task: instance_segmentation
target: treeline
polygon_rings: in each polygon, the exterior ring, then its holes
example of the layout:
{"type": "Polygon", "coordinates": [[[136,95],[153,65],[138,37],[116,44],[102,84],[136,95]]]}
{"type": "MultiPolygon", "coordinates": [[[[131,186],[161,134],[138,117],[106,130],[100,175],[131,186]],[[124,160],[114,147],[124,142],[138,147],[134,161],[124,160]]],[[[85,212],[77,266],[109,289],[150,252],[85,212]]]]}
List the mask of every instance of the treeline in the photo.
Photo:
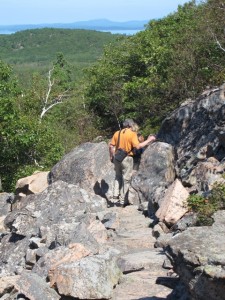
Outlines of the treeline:
{"type": "MultiPolygon", "coordinates": [[[[0,153],[0,176],[2,180],[4,190],[12,190],[16,179],[29,174],[36,169],[48,169],[62,157],[62,155],[80,143],[93,140],[99,134],[110,137],[113,132],[125,117],[131,117],[140,124],[143,134],[157,131],[164,117],[184,100],[188,98],[193,98],[208,86],[220,85],[225,80],[225,65],[224,18],[225,8],[222,0],[209,0],[197,4],[193,1],[179,7],[177,12],[159,20],[151,20],[145,30],[133,36],[117,38],[104,43],[100,51],[104,51],[100,58],[97,54],[91,58],[87,69],[82,77],[74,78],[74,66],[70,55],[66,52],[73,43],[72,39],[65,47],[54,49],[53,39],[48,35],[49,42],[45,39],[44,45],[48,45],[48,52],[54,52],[55,57],[48,68],[48,72],[35,72],[29,78],[29,83],[26,87],[20,84],[7,63],[11,62],[17,57],[14,53],[20,52],[22,56],[18,55],[20,61],[26,62],[25,58],[31,50],[41,54],[42,43],[41,39],[33,39],[32,34],[37,30],[31,30],[26,38],[3,43],[8,47],[9,56],[3,51],[0,67],[0,140],[1,144],[0,153]]],[[[95,40],[88,41],[80,52],[78,41],[75,52],[82,54],[95,40]]],[[[35,59],[29,61],[35,64],[35,59]]],[[[89,61],[84,59],[84,64],[89,61]]]]}

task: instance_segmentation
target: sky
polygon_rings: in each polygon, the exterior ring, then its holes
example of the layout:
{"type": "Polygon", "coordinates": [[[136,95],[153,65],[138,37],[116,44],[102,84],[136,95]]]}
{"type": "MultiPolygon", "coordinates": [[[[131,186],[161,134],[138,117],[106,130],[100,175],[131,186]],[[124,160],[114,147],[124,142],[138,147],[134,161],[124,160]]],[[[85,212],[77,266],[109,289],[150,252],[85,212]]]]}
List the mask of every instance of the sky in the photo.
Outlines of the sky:
{"type": "Polygon", "coordinates": [[[176,11],[178,6],[188,2],[187,0],[0,0],[0,25],[34,24],[53,23],[71,23],[79,21],[86,21],[100,19],[106,19],[114,21],[148,20],[162,18],[176,11]]]}

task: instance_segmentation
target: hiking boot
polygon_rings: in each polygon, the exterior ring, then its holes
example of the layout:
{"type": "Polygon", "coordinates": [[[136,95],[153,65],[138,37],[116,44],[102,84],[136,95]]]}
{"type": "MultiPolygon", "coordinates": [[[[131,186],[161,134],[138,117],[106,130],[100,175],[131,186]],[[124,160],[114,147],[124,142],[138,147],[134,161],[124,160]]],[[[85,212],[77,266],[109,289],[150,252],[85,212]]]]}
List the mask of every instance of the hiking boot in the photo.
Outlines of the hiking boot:
{"type": "Polygon", "coordinates": [[[111,196],[108,200],[108,206],[106,207],[112,207],[115,206],[118,202],[119,204],[119,196],[111,196]]]}
{"type": "Polygon", "coordinates": [[[124,203],[125,205],[124,199],[120,196],[119,195],[118,205],[117,206],[121,207],[125,207],[125,206],[124,203]]]}

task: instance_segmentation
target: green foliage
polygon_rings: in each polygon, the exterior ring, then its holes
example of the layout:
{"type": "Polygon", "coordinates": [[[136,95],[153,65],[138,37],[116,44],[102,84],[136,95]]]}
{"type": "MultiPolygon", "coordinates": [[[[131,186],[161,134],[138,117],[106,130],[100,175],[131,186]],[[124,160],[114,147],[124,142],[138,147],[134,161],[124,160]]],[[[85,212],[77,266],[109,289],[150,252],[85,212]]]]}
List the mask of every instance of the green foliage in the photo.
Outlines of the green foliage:
{"type": "Polygon", "coordinates": [[[22,94],[19,88],[18,83],[12,73],[12,69],[1,61],[0,62],[0,76],[1,80],[0,99],[0,141],[1,145],[0,150],[0,176],[2,181],[3,189],[7,191],[12,191],[19,176],[27,170],[32,170],[36,169],[41,165],[43,169],[49,168],[60,159],[63,153],[63,149],[53,129],[46,124],[40,124],[39,119],[33,114],[32,119],[27,113],[30,111],[23,111],[23,107],[21,104],[22,94]]]}
{"type": "Polygon", "coordinates": [[[224,209],[225,207],[225,184],[216,182],[213,186],[213,187],[208,197],[204,197],[204,196],[198,194],[194,194],[190,195],[187,201],[189,209],[197,213],[198,217],[197,224],[198,226],[207,225],[212,225],[213,221],[212,217],[213,213],[220,209],[224,209]]]}
{"type": "Polygon", "coordinates": [[[179,7],[177,12],[159,20],[150,21],[145,31],[140,32],[134,36],[124,39],[119,45],[106,48],[101,60],[90,69],[88,75],[88,83],[86,91],[87,106],[98,116],[98,126],[102,129],[113,130],[117,127],[117,123],[125,117],[133,117],[145,131],[155,131],[160,125],[162,120],[183,101],[187,98],[196,96],[209,85],[219,85],[225,80],[225,54],[218,45],[216,38],[221,42],[221,46],[224,46],[222,33],[224,29],[224,6],[221,1],[217,4],[215,0],[211,0],[197,5],[194,0],[179,7]]]}
{"type": "Polygon", "coordinates": [[[84,88],[81,81],[75,85],[75,86],[71,93],[70,97],[64,102],[57,106],[46,115],[44,122],[48,122],[54,129],[63,145],[66,153],[80,144],[85,142],[92,141],[96,136],[100,134],[94,125],[95,117],[93,114],[88,111],[83,100],[82,89],[84,88]]]}
{"type": "Polygon", "coordinates": [[[211,202],[212,203],[216,206],[217,210],[220,209],[224,209],[225,207],[225,185],[224,183],[220,183],[216,182],[213,186],[213,187],[210,194],[209,198],[211,202]]]}
{"type": "Polygon", "coordinates": [[[54,69],[53,72],[53,79],[55,83],[56,86],[62,90],[69,90],[71,87],[72,80],[71,76],[71,72],[72,68],[68,62],[66,60],[63,53],[57,53],[57,57],[55,62],[53,64],[54,69]]]}
{"type": "Polygon", "coordinates": [[[69,29],[63,29],[45,28],[43,29],[37,29],[20,31],[10,35],[0,35],[0,59],[13,66],[14,69],[17,74],[22,85],[27,86],[30,82],[31,75],[35,72],[42,74],[46,73],[51,67],[53,61],[57,55],[57,53],[64,53],[66,59],[73,67],[71,70],[71,78],[74,80],[81,78],[83,68],[88,67],[100,57],[103,51],[104,45],[116,42],[119,36],[108,32],[100,32],[91,30],[69,29]]]}

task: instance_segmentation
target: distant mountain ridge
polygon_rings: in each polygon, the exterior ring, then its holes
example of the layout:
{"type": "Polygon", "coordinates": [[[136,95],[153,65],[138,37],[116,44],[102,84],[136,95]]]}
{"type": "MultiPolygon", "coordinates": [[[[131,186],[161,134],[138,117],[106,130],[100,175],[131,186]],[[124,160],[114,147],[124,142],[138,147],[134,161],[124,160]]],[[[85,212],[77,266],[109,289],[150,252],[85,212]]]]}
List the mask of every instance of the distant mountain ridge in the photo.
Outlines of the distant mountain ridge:
{"type": "Polygon", "coordinates": [[[15,32],[29,29],[52,28],[74,29],[78,29],[101,30],[143,30],[149,21],[145,20],[137,21],[139,20],[134,20],[123,22],[118,22],[112,21],[105,19],[97,19],[99,20],[82,21],[71,23],[55,23],[51,24],[49,23],[37,24],[5,25],[0,25],[0,31],[3,32],[15,32]]]}

